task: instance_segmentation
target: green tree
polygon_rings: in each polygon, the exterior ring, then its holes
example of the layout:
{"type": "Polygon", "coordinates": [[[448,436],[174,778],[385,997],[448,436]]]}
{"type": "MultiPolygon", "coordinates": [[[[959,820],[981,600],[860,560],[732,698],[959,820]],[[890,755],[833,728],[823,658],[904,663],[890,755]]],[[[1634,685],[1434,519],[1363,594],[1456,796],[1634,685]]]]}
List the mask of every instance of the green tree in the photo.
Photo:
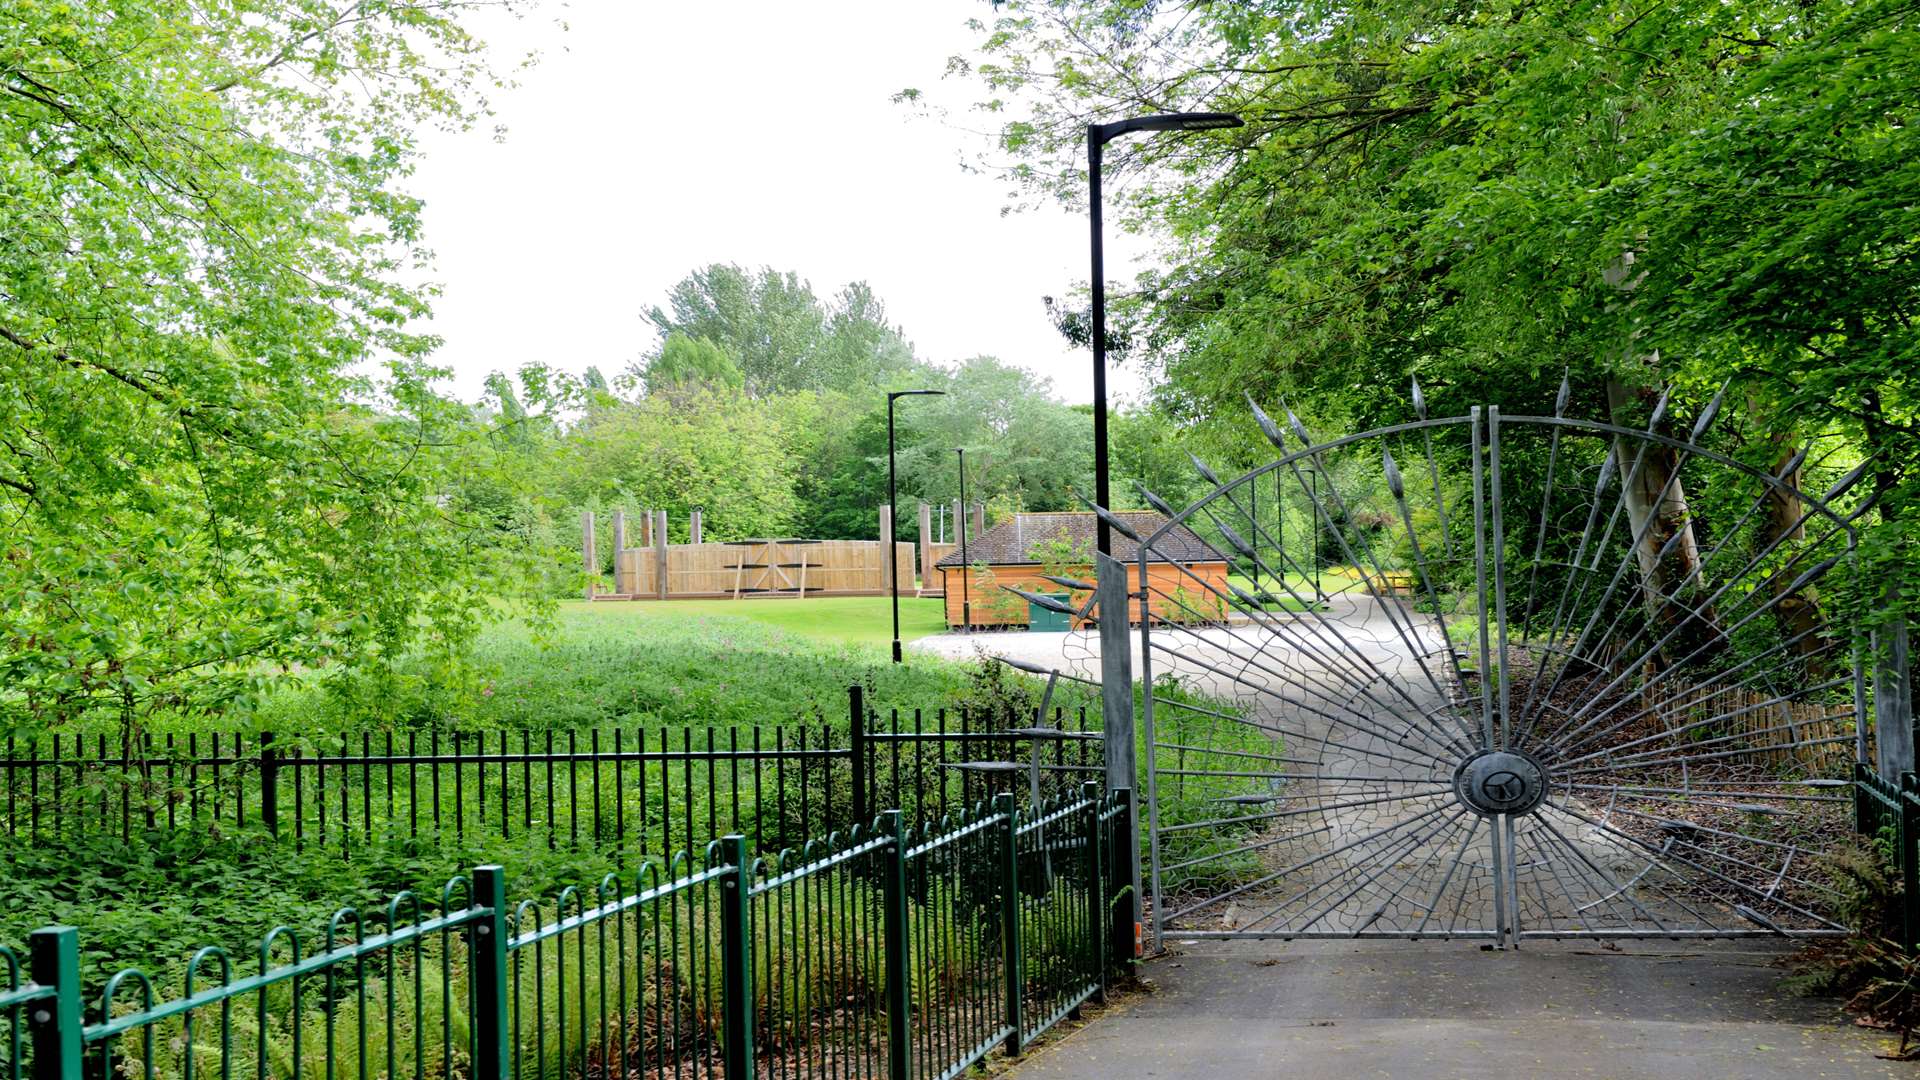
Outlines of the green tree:
{"type": "Polygon", "coordinates": [[[645,388],[648,394],[665,394],[699,388],[738,389],[743,385],[742,373],[724,349],[705,338],[694,338],[681,331],[672,331],[667,337],[658,356],[650,361],[644,371],[645,388]]]}
{"type": "Polygon", "coordinates": [[[1678,383],[1674,413],[1683,418],[1730,378],[1747,409],[1720,422],[1764,466],[1786,461],[1801,440],[1834,434],[1878,455],[1875,543],[1920,586],[1907,532],[1915,484],[1915,189],[1916,7],[1908,0],[1634,4],[1255,3],[1015,2],[999,6],[977,56],[954,67],[975,77],[1001,126],[1002,165],[1032,193],[1075,201],[1083,196],[1084,123],[1139,112],[1221,109],[1245,116],[1243,131],[1125,139],[1109,148],[1123,223],[1169,236],[1167,264],[1115,299],[1116,322],[1160,377],[1155,398],[1172,418],[1223,447],[1246,439],[1242,395],[1289,400],[1325,433],[1408,419],[1407,380],[1418,375],[1440,414],[1488,401],[1517,412],[1548,412],[1562,371],[1571,372],[1575,415],[1643,422],[1649,387],[1678,383]]]}
{"type": "Polygon", "coordinates": [[[653,307],[647,317],[668,343],[676,333],[717,344],[738,367],[747,393],[759,397],[804,390],[856,391],[870,387],[875,380],[912,365],[912,351],[896,327],[887,322],[883,305],[864,282],[854,282],[836,296],[832,305],[822,303],[807,282],[793,272],[780,273],[767,266],[754,273],[732,264],[713,264],[693,272],[670,291],[667,308],[653,307]]]}
{"type": "Polygon", "coordinates": [[[424,258],[418,202],[401,190],[420,127],[466,125],[485,108],[478,92],[496,81],[459,19],[474,4],[371,0],[345,6],[313,0],[213,6],[177,0],[96,0],[83,4],[14,3],[0,26],[0,433],[0,502],[9,521],[0,572],[0,723],[41,728],[102,710],[132,727],[156,711],[224,708],[301,664],[377,669],[404,650],[425,649],[454,663],[488,609],[475,597],[515,585],[519,566],[494,548],[495,522],[450,510],[446,500],[461,445],[486,438],[468,410],[437,396],[425,358],[434,341],[410,328],[427,304],[410,268],[424,258]]]}

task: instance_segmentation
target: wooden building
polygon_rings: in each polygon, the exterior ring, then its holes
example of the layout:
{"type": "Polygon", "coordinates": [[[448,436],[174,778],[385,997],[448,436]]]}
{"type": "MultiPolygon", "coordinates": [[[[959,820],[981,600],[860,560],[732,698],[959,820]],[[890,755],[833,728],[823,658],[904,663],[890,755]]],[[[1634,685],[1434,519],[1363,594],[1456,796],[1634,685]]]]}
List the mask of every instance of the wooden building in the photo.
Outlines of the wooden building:
{"type": "MultiPolygon", "coordinates": [[[[1067,591],[1041,575],[1050,572],[1089,583],[1093,577],[1091,553],[1096,550],[1097,518],[1092,512],[1020,513],[977,536],[968,536],[965,565],[957,548],[934,563],[943,580],[946,624],[953,628],[963,624],[963,602],[971,608],[971,627],[1024,627],[1028,621],[1028,603],[1002,586],[1055,595],[1067,591]],[[963,599],[962,574],[968,584],[963,599]]],[[[1214,598],[1227,592],[1228,559],[1185,525],[1178,525],[1157,543],[1148,560],[1149,609],[1154,618],[1184,621],[1196,618],[1195,609],[1210,615],[1219,607],[1214,598]]],[[[1137,544],[1118,532],[1112,533],[1113,556],[1130,567],[1130,592],[1138,594],[1141,586],[1137,544]]],[[[1116,513],[1141,537],[1148,537],[1167,524],[1167,518],[1154,511],[1125,511],[1116,513]]],[[[1079,592],[1071,600],[1077,608],[1088,596],[1079,592]]]]}

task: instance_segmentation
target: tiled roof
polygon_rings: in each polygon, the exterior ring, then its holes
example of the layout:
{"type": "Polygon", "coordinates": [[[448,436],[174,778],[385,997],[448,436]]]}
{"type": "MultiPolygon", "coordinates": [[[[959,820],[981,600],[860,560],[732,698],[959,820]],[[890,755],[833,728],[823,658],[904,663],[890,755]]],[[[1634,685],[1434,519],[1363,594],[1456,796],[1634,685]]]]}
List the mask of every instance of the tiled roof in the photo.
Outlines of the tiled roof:
{"type": "MultiPolygon", "coordinates": [[[[1090,553],[1096,549],[1097,517],[1091,512],[1017,513],[1012,519],[999,523],[979,536],[968,536],[967,559],[973,564],[1002,565],[1036,564],[1042,561],[1033,549],[1064,536],[1078,547],[1090,553]]],[[[1183,524],[1173,528],[1157,542],[1149,554],[1149,560],[1192,563],[1225,561],[1226,557],[1183,524]]],[[[1168,523],[1166,517],[1154,511],[1118,511],[1115,515],[1145,539],[1168,523]]],[[[1123,562],[1137,559],[1137,544],[1117,531],[1112,536],[1113,556],[1123,562]]],[[[957,568],[963,564],[958,549],[939,560],[935,566],[957,568]]]]}

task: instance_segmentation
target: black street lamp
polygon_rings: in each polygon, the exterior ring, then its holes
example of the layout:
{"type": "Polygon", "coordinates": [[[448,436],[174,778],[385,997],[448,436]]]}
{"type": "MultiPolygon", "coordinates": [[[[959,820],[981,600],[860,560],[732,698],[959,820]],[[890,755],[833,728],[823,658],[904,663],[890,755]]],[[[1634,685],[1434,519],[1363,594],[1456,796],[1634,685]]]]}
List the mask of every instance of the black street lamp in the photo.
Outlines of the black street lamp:
{"type": "Polygon", "coordinates": [[[962,575],[961,580],[963,603],[963,633],[970,633],[971,625],[969,584],[970,570],[967,548],[967,522],[970,516],[966,498],[964,456],[964,448],[956,448],[958,471],[960,504],[956,523],[958,534],[962,575]]]}
{"type": "MultiPolygon", "coordinates": [[[[1152,115],[1103,124],[1089,124],[1087,130],[1089,170],[1089,208],[1091,243],[1091,312],[1093,360],[1095,486],[1096,503],[1111,510],[1108,452],[1106,373],[1106,332],[1101,197],[1101,162],[1103,145],[1115,138],[1138,131],[1191,131],[1241,127],[1245,122],[1235,114],[1196,112],[1152,115]]],[[[1097,546],[1100,554],[1111,555],[1111,533],[1104,517],[1097,523],[1097,546]]]]}
{"type": "Polygon", "coordinates": [[[945,392],[936,390],[891,391],[887,394],[888,444],[888,482],[889,534],[885,539],[881,553],[891,586],[892,630],[892,662],[902,663],[903,655],[900,634],[898,567],[893,548],[895,524],[891,516],[897,509],[894,406],[897,399],[906,396],[940,396],[945,392]]]}

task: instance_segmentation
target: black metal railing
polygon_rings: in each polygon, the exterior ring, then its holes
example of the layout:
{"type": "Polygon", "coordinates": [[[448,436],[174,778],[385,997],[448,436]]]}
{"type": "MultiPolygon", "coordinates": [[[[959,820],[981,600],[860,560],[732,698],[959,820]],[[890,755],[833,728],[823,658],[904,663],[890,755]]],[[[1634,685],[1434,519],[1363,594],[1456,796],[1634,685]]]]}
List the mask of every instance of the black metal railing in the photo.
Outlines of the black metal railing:
{"type": "Polygon", "coordinates": [[[254,829],[298,847],[324,847],[350,858],[356,847],[398,838],[537,838],[554,847],[590,848],[637,857],[667,856],[706,837],[739,832],[756,851],[771,851],[867,820],[878,806],[900,806],[911,820],[936,819],[1005,791],[1022,803],[1056,798],[1102,772],[1096,712],[1056,710],[1047,718],[971,709],[873,709],[853,686],[844,724],[526,731],[366,732],[295,737],[285,733],[142,736],[136,739],[82,734],[8,739],[0,760],[0,832],[17,843],[113,832],[128,840],[157,829],[254,829]]]}

